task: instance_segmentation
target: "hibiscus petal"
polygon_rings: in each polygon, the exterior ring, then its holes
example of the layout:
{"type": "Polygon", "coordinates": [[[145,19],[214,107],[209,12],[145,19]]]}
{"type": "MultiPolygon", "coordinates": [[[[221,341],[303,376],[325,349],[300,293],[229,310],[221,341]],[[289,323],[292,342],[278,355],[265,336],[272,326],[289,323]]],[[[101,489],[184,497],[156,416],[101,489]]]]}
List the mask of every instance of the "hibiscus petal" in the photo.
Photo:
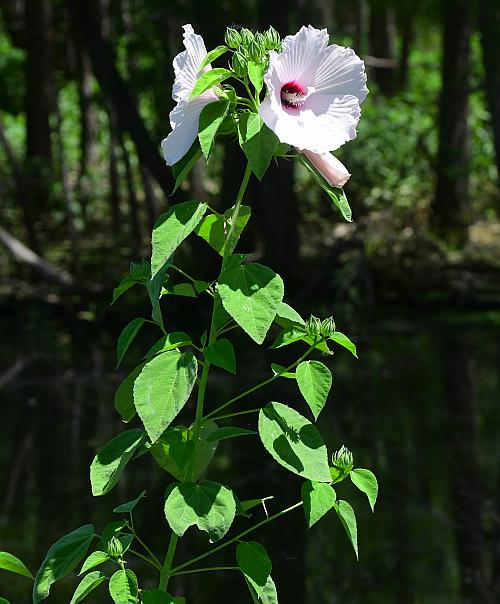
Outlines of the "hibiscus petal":
{"type": "MultiPolygon", "coordinates": [[[[175,78],[172,91],[172,99],[178,102],[188,98],[200,74],[199,68],[207,53],[202,36],[195,34],[191,24],[183,25],[184,33],[183,39],[186,50],[180,53],[174,58],[173,63],[175,78]]],[[[212,67],[209,65],[203,69],[203,73],[212,67]]]]}
{"type": "Polygon", "coordinates": [[[162,141],[161,145],[165,161],[169,165],[173,165],[179,161],[187,152],[197,137],[198,131],[200,114],[206,105],[217,100],[218,98],[213,91],[208,91],[190,101],[183,100],[179,102],[169,115],[170,122],[172,130],[165,140],[162,141]]]}
{"type": "Polygon", "coordinates": [[[352,49],[334,45],[326,49],[321,54],[317,56],[314,74],[309,82],[314,88],[317,93],[328,94],[337,96],[350,95],[356,96],[360,103],[365,99],[368,93],[364,63],[356,54],[352,49]]]}
{"type": "Polygon", "coordinates": [[[343,164],[334,156],[329,152],[318,154],[305,150],[301,151],[316,169],[331,186],[338,187],[343,187],[349,179],[351,175],[343,164]]]}
{"type": "Polygon", "coordinates": [[[308,26],[303,26],[296,34],[285,37],[282,47],[283,51],[278,55],[278,59],[275,63],[275,67],[283,84],[290,82],[296,81],[302,84],[304,79],[308,77],[311,65],[315,65],[319,54],[325,50],[328,44],[329,39],[328,34],[326,29],[318,30],[310,25],[308,26]]]}

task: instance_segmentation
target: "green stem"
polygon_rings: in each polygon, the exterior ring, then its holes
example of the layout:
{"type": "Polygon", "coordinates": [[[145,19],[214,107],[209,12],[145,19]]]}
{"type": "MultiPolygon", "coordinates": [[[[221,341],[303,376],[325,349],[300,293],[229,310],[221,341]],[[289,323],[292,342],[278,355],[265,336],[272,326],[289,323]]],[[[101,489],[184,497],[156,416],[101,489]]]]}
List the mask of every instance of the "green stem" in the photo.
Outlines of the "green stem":
{"type": "Polygon", "coordinates": [[[217,421],[219,420],[246,414],[255,413],[259,412],[261,408],[256,408],[254,409],[241,411],[223,415],[221,416],[216,416],[213,421],[217,421]]]}
{"type": "MultiPolygon", "coordinates": [[[[236,245],[236,239],[234,236],[236,223],[239,213],[240,208],[251,174],[251,169],[248,162],[245,171],[235,204],[231,219],[229,231],[225,239],[224,252],[220,274],[224,271],[225,265],[227,260],[232,253],[236,245]]],[[[199,382],[195,420],[193,428],[193,441],[196,443],[199,438],[203,417],[203,412],[206,388],[210,367],[210,362],[205,358],[202,373],[199,382]]],[[[208,343],[208,346],[212,345],[217,339],[217,330],[215,324],[215,312],[216,306],[219,302],[218,296],[215,296],[213,305],[208,343]]],[[[193,460],[191,460],[188,476],[193,480],[193,460]]]]}
{"type": "Polygon", "coordinates": [[[159,589],[166,591],[167,589],[169,580],[172,574],[172,564],[175,552],[177,546],[178,538],[177,534],[172,531],[172,532],[168,548],[163,565],[161,568],[160,576],[159,589]]]}
{"type": "Polygon", "coordinates": [[[303,505],[303,501],[301,501],[267,518],[246,530],[224,543],[172,569],[171,574],[176,574],[181,570],[221,550],[238,541],[243,537],[263,526],[299,507],[303,505]]]}
{"type": "Polygon", "coordinates": [[[129,527],[138,543],[140,544],[155,562],[158,566],[158,568],[161,568],[161,564],[159,560],[156,556],[143,540],[140,537],[136,531],[132,516],[130,513],[130,522],[127,522],[128,527],[129,527]]]}
{"type": "Polygon", "coordinates": [[[231,566],[221,566],[217,567],[212,567],[200,568],[183,571],[177,573],[173,573],[172,576],[182,575],[187,574],[202,572],[218,571],[231,570],[235,570],[240,571],[239,567],[231,566]]]}
{"type": "Polygon", "coordinates": [[[316,341],[300,358],[280,372],[272,376],[234,397],[221,405],[204,417],[206,419],[210,418],[214,415],[228,406],[248,395],[278,379],[281,375],[288,372],[302,362],[312,351],[317,345],[316,341]]]}
{"type": "Polygon", "coordinates": [[[137,551],[130,548],[127,551],[134,555],[140,558],[157,569],[161,571],[162,566],[158,563],[137,551]]]}

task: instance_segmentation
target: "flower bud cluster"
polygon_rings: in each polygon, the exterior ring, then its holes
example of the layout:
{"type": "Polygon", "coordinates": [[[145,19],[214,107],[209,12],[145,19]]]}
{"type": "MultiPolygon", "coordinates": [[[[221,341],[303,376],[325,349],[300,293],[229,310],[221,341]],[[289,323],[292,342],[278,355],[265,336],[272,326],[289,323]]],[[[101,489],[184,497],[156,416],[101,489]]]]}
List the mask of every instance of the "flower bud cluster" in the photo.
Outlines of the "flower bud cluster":
{"type": "Polygon", "coordinates": [[[329,338],[335,333],[336,327],[333,317],[328,318],[323,320],[323,321],[316,317],[311,315],[306,322],[305,330],[307,335],[313,339],[317,339],[321,337],[325,338],[329,338]]]}
{"type": "Polygon", "coordinates": [[[131,262],[130,267],[130,275],[132,279],[136,281],[141,283],[145,283],[149,280],[150,276],[150,264],[146,260],[142,260],[138,262],[131,262]]]}
{"type": "Polygon", "coordinates": [[[263,33],[259,32],[253,32],[245,27],[239,30],[232,28],[227,28],[225,35],[225,42],[227,46],[235,51],[231,63],[232,70],[240,77],[244,77],[247,72],[248,61],[252,61],[256,63],[263,61],[267,61],[267,54],[269,50],[280,50],[281,46],[281,39],[279,34],[272,26],[263,33]]]}
{"type": "Polygon", "coordinates": [[[343,473],[348,474],[352,470],[353,466],[353,455],[344,445],[332,455],[332,463],[334,467],[338,470],[342,471],[343,473]]]}

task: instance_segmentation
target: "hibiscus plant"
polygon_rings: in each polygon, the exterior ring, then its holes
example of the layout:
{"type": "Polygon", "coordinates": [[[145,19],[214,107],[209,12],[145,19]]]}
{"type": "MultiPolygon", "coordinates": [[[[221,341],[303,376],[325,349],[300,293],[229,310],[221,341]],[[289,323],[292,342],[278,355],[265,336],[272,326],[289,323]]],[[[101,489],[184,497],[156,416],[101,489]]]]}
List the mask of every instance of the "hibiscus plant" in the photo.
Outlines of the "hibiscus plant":
{"type": "Polygon", "coordinates": [[[145,493],[113,510],[121,519],[110,523],[97,535],[93,525],[85,525],[64,536],[50,548],[34,579],[26,566],[13,555],[0,551],[0,567],[33,579],[33,604],[46,600],[54,582],[78,568],[82,577],[69,604],[77,604],[103,583],[115,604],[162,604],[186,602],[183,597],[171,594],[176,575],[204,571],[239,570],[250,601],[271,604],[278,602],[277,589],[271,576],[272,564],[263,546],[249,537],[253,531],[301,507],[309,528],[331,510],[338,515],[357,556],[358,552],[356,516],[349,502],[337,498],[335,486],[347,478],[367,496],[372,511],[378,494],[377,480],[371,471],[354,467],[353,456],[344,446],[330,454],[315,424],[328,398],[333,379],[328,366],[312,357],[332,354],[332,347],[340,346],[356,356],[356,346],[337,328],[332,317],[305,319],[284,300],[284,286],[280,275],[234,250],[252,212],[243,202],[251,174],[261,181],[272,159],[302,162],[347,221],[352,215],[342,187],[351,175],[331,152],[355,137],[361,104],[367,93],[364,64],[351,49],[329,44],[328,32],[308,26],[282,40],[273,27],[263,33],[228,28],[224,44],[207,53],[203,39],[188,24],[184,28],[184,50],[174,60],[173,110],[170,114],[171,132],[161,144],[165,160],[173,169],[177,189],[202,155],[208,161],[217,139],[223,137],[240,146],[247,164],[234,205],[220,214],[201,200],[175,204],[156,222],[152,234],[151,262],[135,264],[114,291],[113,302],[138,283],[144,287],[151,301],[151,318],[134,318],[123,330],[117,342],[117,364],[121,363],[134,337],[146,322],[155,324],[159,338],[118,388],[114,405],[124,422],[132,424],[102,447],[90,465],[92,495],[103,496],[113,489],[131,460],[150,454],[164,474],[166,491],[159,529],[165,532],[165,551],[158,557],[139,535],[133,516],[145,493]],[[216,453],[219,441],[229,439],[240,448],[255,436],[262,442],[264,452],[302,481],[297,486],[297,501],[276,512],[260,493],[252,500],[241,501],[232,486],[201,478],[216,453]],[[297,359],[287,366],[273,365],[261,382],[221,403],[205,399],[211,366],[236,374],[236,357],[229,333],[237,328],[261,346],[273,324],[280,330],[271,347],[277,349],[294,344],[299,351],[297,359]],[[209,296],[213,304],[208,330],[195,336],[170,330],[161,310],[168,295],[209,296]],[[190,276],[174,263],[175,250],[189,236],[201,238],[220,256],[220,273],[213,283],[190,276]],[[259,389],[279,379],[295,380],[304,402],[301,412],[281,402],[272,401],[258,409],[238,408],[238,403],[259,389]],[[192,526],[208,534],[208,548],[189,560],[175,560],[176,545],[192,526]],[[187,426],[176,424],[175,419],[195,392],[195,414],[187,426]],[[227,552],[228,567],[206,567],[205,561],[221,549],[227,552]],[[134,557],[148,564],[152,574],[139,581],[134,571],[134,557]],[[228,535],[236,515],[249,525],[240,533],[228,535]],[[232,425],[240,414],[251,420],[251,430],[232,425]],[[212,68],[211,62],[220,59],[228,66],[212,68]]]}

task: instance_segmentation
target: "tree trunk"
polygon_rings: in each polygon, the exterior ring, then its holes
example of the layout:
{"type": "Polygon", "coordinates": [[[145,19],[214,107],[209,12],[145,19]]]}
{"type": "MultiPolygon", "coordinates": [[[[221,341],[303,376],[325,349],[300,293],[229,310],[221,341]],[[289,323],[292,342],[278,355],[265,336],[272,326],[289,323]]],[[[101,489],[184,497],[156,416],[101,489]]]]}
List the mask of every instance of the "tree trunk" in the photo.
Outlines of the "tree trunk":
{"type": "Polygon", "coordinates": [[[395,25],[394,12],[389,8],[387,0],[372,0],[370,4],[369,39],[369,51],[371,55],[377,59],[388,60],[387,67],[381,64],[373,69],[373,78],[376,82],[382,95],[389,95],[394,94],[396,87],[396,71],[391,62],[395,57],[395,25]]]}
{"type": "MultiPolygon", "coordinates": [[[[499,67],[500,63],[500,3],[487,0],[479,0],[479,20],[484,68],[485,72],[485,84],[488,106],[491,115],[491,119],[494,141],[498,176],[500,181],[500,71],[499,67]]],[[[500,212],[500,203],[496,209],[500,212]]]]}
{"type": "Polygon", "coordinates": [[[444,32],[443,39],[442,84],[439,111],[439,142],[437,164],[437,182],[435,198],[432,208],[432,220],[434,228],[441,237],[451,245],[462,245],[466,239],[469,209],[468,189],[469,185],[469,150],[468,107],[470,64],[471,4],[468,0],[450,0],[445,3],[443,22],[444,32]]]}
{"type": "Polygon", "coordinates": [[[110,180],[109,193],[110,212],[114,238],[118,237],[121,229],[120,187],[120,181],[118,167],[118,155],[117,153],[120,148],[120,137],[117,124],[117,119],[114,112],[114,108],[110,103],[106,103],[108,116],[109,132],[109,176],[110,180]]]}
{"type": "Polygon", "coordinates": [[[125,168],[125,174],[128,192],[130,225],[131,244],[132,252],[136,258],[138,257],[141,246],[141,227],[140,223],[138,201],[135,188],[133,172],[123,136],[120,137],[120,142],[123,160],[125,168]]]}
{"type": "Polygon", "coordinates": [[[29,182],[29,186],[27,202],[30,206],[30,212],[33,216],[38,217],[47,210],[49,189],[48,183],[51,167],[51,138],[50,117],[52,101],[51,78],[51,17],[50,4],[45,0],[26,0],[25,7],[26,49],[25,78],[26,84],[25,104],[26,116],[26,165],[29,182]]]}
{"type": "Polygon", "coordinates": [[[169,197],[174,185],[174,181],[159,152],[159,144],[154,144],[138,111],[136,102],[116,68],[115,58],[110,46],[103,37],[89,8],[88,3],[83,0],[73,0],[68,6],[75,34],[81,36],[82,43],[88,50],[91,58],[93,71],[104,94],[112,104],[116,113],[118,126],[120,131],[129,133],[137,149],[139,161],[147,166],[167,197],[169,197]]]}

